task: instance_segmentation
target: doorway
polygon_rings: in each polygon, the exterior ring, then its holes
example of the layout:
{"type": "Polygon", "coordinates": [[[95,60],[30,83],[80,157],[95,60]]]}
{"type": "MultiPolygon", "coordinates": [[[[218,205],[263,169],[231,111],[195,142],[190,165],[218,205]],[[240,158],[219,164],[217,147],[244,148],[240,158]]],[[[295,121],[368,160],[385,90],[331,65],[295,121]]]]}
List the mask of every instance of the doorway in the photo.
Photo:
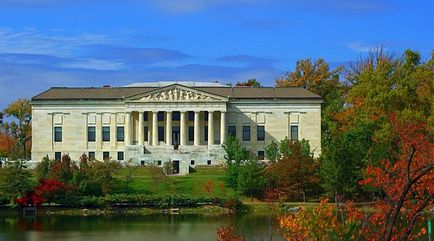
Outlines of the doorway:
{"type": "Polygon", "coordinates": [[[179,174],[179,160],[174,160],[173,162],[172,160],[173,168],[173,174],[179,174]]]}
{"type": "Polygon", "coordinates": [[[180,144],[180,127],[178,126],[173,126],[172,129],[172,145],[180,144]]]}

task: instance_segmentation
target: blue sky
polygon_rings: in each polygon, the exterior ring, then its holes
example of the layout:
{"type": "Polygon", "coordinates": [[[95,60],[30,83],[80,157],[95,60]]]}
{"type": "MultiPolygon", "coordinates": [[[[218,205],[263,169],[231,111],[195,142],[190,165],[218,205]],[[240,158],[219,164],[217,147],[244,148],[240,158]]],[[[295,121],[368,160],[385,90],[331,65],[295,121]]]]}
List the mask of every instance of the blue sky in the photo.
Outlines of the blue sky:
{"type": "Polygon", "coordinates": [[[170,80],[218,81],[224,83],[246,80],[253,77],[271,87],[275,79],[294,67],[296,60],[304,58],[325,58],[333,67],[356,59],[374,47],[383,46],[389,51],[399,53],[408,48],[417,50],[427,59],[434,47],[434,1],[426,0],[228,0],[83,0],[0,0],[0,110],[15,98],[32,96],[52,86],[101,86],[105,84],[120,86],[136,82],[170,80]]]}

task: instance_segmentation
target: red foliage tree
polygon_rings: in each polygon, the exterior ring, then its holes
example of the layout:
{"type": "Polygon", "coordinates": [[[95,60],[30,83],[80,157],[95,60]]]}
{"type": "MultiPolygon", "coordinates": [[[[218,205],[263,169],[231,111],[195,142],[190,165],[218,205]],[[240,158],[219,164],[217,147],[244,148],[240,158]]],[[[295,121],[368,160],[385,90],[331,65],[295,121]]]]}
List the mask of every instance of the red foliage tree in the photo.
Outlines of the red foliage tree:
{"type": "Polygon", "coordinates": [[[35,194],[40,196],[46,199],[46,201],[51,202],[55,202],[60,198],[64,197],[68,189],[67,185],[65,183],[55,180],[45,179],[41,181],[39,186],[35,188],[35,194]]]}
{"type": "Polygon", "coordinates": [[[42,203],[46,202],[46,199],[38,195],[34,192],[28,192],[26,196],[19,198],[16,199],[15,202],[16,203],[21,206],[23,207],[26,206],[41,206],[42,204],[42,203]]]}
{"type": "Polygon", "coordinates": [[[365,233],[371,235],[370,240],[380,240],[384,241],[397,240],[412,240],[416,238],[417,234],[412,233],[413,227],[425,208],[433,204],[434,190],[434,147],[433,136],[426,123],[401,123],[397,121],[395,117],[391,117],[391,123],[394,133],[396,133],[394,159],[381,161],[380,165],[371,165],[367,167],[366,174],[366,178],[359,183],[376,188],[384,193],[384,197],[376,205],[374,214],[370,217],[368,226],[371,231],[365,233]],[[373,233],[372,230],[379,230],[373,233]]]}

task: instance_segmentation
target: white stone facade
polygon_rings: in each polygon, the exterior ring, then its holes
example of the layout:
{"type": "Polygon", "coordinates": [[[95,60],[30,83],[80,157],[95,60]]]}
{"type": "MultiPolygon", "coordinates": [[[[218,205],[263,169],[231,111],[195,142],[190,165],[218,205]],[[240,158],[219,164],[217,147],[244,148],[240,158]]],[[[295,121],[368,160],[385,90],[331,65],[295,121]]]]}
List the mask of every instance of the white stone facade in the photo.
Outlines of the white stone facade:
{"type": "Polygon", "coordinates": [[[174,161],[179,164],[179,173],[188,173],[189,166],[220,164],[224,159],[224,152],[221,146],[230,132],[235,130],[236,135],[247,148],[259,156],[263,155],[264,148],[273,140],[279,141],[287,137],[291,138],[291,129],[295,138],[309,140],[312,149],[317,157],[320,153],[321,127],[321,98],[287,98],[283,99],[259,98],[231,98],[214,94],[186,86],[176,84],[120,99],[92,99],[82,100],[65,98],[59,99],[43,99],[35,97],[32,102],[32,160],[39,161],[46,155],[53,159],[67,153],[76,161],[84,152],[100,160],[107,156],[114,160],[125,161],[130,159],[139,164],[153,163],[162,165],[167,161],[174,161]],[[174,143],[179,145],[178,151],[174,149],[174,143]]]}

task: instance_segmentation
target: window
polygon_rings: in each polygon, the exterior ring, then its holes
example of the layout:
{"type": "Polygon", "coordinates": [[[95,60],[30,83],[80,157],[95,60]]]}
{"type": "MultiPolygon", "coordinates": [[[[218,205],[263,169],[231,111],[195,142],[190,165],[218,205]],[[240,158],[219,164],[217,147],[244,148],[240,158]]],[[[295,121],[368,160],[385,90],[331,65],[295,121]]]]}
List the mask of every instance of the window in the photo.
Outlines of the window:
{"type": "Polygon", "coordinates": [[[194,112],[193,111],[189,111],[188,114],[188,119],[189,121],[193,121],[194,119],[194,112]]]}
{"type": "Polygon", "coordinates": [[[110,140],[110,127],[109,127],[105,126],[107,127],[102,127],[102,138],[104,142],[109,142],[110,140]]]}
{"type": "Polygon", "coordinates": [[[258,151],[258,160],[264,160],[265,159],[265,155],[264,151],[258,151]]]}
{"type": "Polygon", "coordinates": [[[145,161],[142,160],[141,163],[142,167],[143,166],[145,165],[145,161]]]}
{"type": "Polygon", "coordinates": [[[144,129],[144,141],[148,141],[148,126],[145,126],[144,129]]]}
{"type": "Polygon", "coordinates": [[[165,137],[164,139],[164,127],[162,126],[158,126],[158,141],[164,141],[165,137]]]}
{"type": "Polygon", "coordinates": [[[236,137],[236,126],[228,126],[228,135],[233,135],[231,136],[236,137]]]}
{"type": "Polygon", "coordinates": [[[211,160],[207,160],[207,165],[211,165],[211,160]]]}
{"type": "Polygon", "coordinates": [[[204,114],[204,120],[207,121],[208,121],[208,111],[205,111],[204,114]]]}
{"type": "Polygon", "coordinates": [[[243,141],[250,141],[250,126],[243,126],[243,141]]]}
{"type": "Polygon", "coordinates": [[[158,111],[157,117],[158,121],[164,121],[164,112],[160,111],[159,113],[158,111]]]}
{"type": "Polygon", "coordinates": [[[204,141],[208,141],[208,126],[204,126],[204,141]]]}
{"type": "Polygon", "coordinates": [[[95,152],[89,152],[88,154],[89,160],[95,160],[95,152]]]}
{"type": "Polygon", "coordinates": [[[191,160],[191,165],[194,166],[195,165],[195,161],[193,160],[191,160]]]}
{"type": "Polygon", "coordinates": [[[146,112],[148,111],[144,112],[144,121],[148,121],[148,112],[146,112]]]}
{"type": "Polygon", "coordinates": [[[61,161],[61,152],[55,152],[55,158],[53,158],[57,161],[61,161]]]}
{"type": "Polygon", "coordinates": [[[117,127],[117,141],[121,142],[124,141],[124,128],[123,126],[121,127],[117,127]]]}
{"type": "Polygon", "coordinates": [[[57,142],[62,142],[62,127],[54,127],[54,141],[57,142]]]}
{"type": "Polygon", "coordinates": [[[189,126],[188,129],[188,141],[194,141],[194,126],[189,126]]]}
{"type": "Polygon", "coordinates": [[[120,161],[124,160],[124,152],[120,151],[118,152],[117,153],[117,160],[120,161]]]}
{"type": "Polygon", "coordinates": [[[179,121],[180,119],[180,112],[178,111],[176,111],[172,113],[172,120],[175,121],[179,121]]]}
{"type": "Polygon", "coordinates": [[[109,152],[103,152],[103,160],[109,160],[110,156],[109,158],[109,152]]]}
{"type": "Polygon", "coordinates": [[[162,164],[161,160],[158,160],[157,163],[157,165],[161,165],[162,164]]]}
{"type": "Polygon", "coordinates": [[[291,128],[291,140],[296,141],[294,140],[298,140],[298,126],[294,125],[292,125],[291,128]]]}
{"type": "Polygon", "coordinates": [[[96,130],[94,126],[90,126],[92,127],[88,127],[88,142],[95,142],[96,136],[96,130]]]}
{"type": "Polygon", "coordinates": [[[265,141],[265,127],[260,125],[258,125],[257,128],[257,141],[265,141]]]}

